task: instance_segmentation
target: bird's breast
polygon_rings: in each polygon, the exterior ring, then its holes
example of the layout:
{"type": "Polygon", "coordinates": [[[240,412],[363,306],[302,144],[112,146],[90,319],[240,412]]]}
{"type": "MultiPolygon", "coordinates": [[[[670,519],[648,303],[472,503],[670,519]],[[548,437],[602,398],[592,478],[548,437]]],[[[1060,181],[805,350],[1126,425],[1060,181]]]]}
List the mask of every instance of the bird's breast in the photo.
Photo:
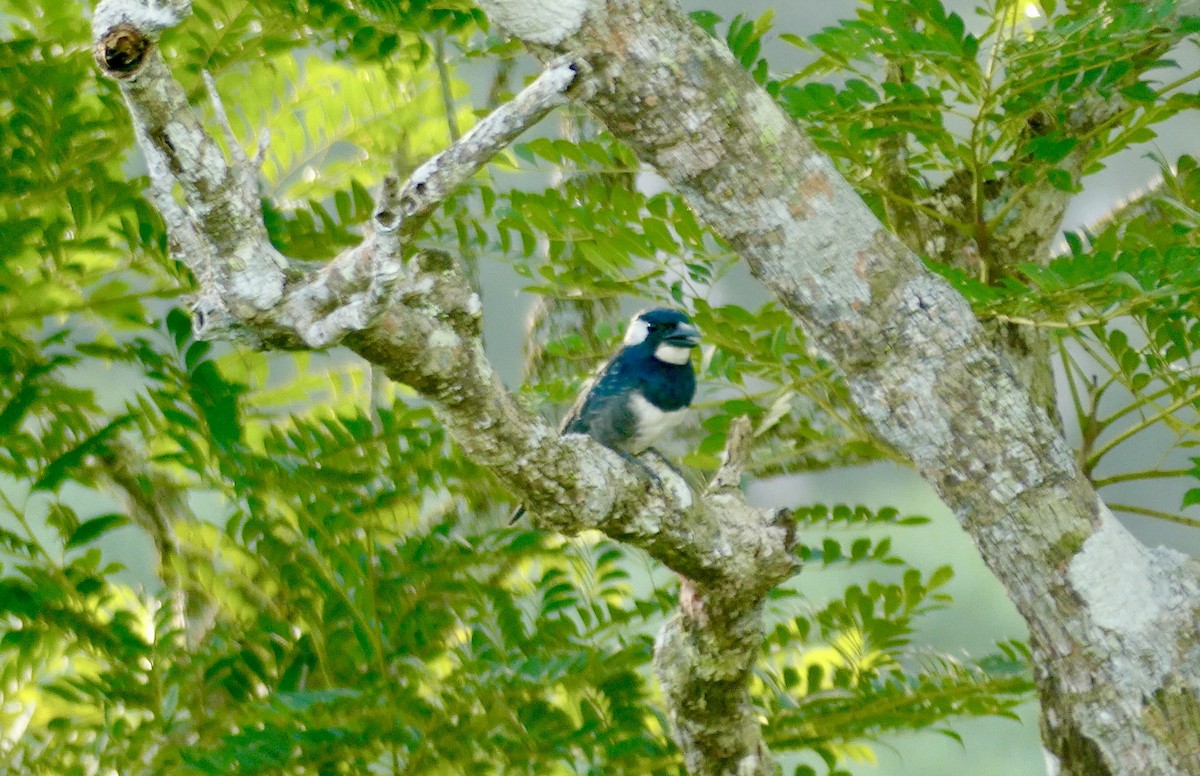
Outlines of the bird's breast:
{"type": "Polygon", "coordinates": [[[630,398],[629,407],[635,418],[635,433],[629,447],[632,453],[639,454],[652,444],[665,433],[679,424],[684,418],[686,407],[671,411],[665,411],[654,405],[640,393],[633,393],[630,398]]]}

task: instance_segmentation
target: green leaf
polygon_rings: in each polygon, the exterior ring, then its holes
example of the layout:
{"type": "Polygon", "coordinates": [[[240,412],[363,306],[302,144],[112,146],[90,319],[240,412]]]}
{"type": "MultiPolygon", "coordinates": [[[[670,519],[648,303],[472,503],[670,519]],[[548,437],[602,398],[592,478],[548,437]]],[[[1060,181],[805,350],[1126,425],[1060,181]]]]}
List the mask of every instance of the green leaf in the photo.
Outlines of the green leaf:
{"type": "Polygon", "coordinates": [[[132,415],[124,415],[112,421],[74,447],[51,462],[43,469],[40,477],[34,483],[31,489],[54,491],[65,481],[74,475],[88,455],[102,453],[107,447],[108,442],[124,427],[133,423],[136,418],[132,415]]]}
{"type": "Polygon", "coordinates": [[[1072,175],[1067,171],[1059,168],[1054,168],[1047,171],[1046,175],[1049,183],[1056,189],[1064,192],[1073,193],[1079,190],[1079,186],[1072,175]]]}
{"type": "Polygon", "coordinates": [[[935,589],[942,586],[951,580],[954,575],[953,569],[949,566],[940,566],[930,576],[926,586],[929,589],[935,589]]]}
{"type": "Polygon", "coordinates": [[[1071,137],[1064,137],[1059,134],[1048,134],[1048,136],[1033,138],[1027,148],[1036,160],[1048,164],[1056,164],[1064,160],[1079,144],[1079,139],[1071,137]]]}
{"type": "Polygon", "coordinates": [[[126,516],[118,513],[108,513],[88,520],[81,523],[66,541],[64,547],[69,550],[90,543],[105,533],[128,524],[129,520],[126,516]]]}
{"type": "Polygon", "coordinates": [[[1186,508],[1195,505],[1200,504],[1200,488],[1191,488],[1184,494],[1182,502],[1182,508],[1186,508]]]}
{"type": "Polygon", "coordinates": [[[1141,102],[1154,103],[1158,98],[1158,92],[1146,82],[1138,81],[1131,85],[1121,89],[1120,93],[1128,99],[1137,102],[1141,102]]]}
{"type": "Polygon", "coordinates": [[[349,688],[329,688],[331,689],[287,692],[276,692],[271,695],[271,700],[293,711],[306,711],[315,706],[333,703],[342,700],[357,698],[361,696],[361,691],[349,688]]]}

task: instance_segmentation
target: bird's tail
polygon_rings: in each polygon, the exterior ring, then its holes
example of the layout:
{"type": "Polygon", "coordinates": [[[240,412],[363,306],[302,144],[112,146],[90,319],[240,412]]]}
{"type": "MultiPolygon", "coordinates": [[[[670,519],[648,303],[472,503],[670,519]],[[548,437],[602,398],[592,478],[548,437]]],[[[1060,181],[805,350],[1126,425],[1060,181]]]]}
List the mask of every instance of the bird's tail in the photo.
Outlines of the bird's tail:
{"type": "Polygon", "coordinates": [[[526,512],[524,506],[518,506],[513,512],[509,521],[509,525],[514,525],[526,512]]]}

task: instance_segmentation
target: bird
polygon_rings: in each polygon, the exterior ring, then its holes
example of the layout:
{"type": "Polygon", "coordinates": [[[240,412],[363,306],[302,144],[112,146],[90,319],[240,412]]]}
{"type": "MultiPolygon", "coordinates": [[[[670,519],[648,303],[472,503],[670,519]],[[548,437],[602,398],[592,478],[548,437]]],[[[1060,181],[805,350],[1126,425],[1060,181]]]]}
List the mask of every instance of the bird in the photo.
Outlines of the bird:
{"type": "MultiPolygon", "coordinates": [[[[692,350],[700,344],[700,333],[686,314],[672,308],[650,308],[635,314],[631,319],[618,352],[600,367],[583,389],[561,424],[560,434],[583,433],[631,460],[651,447],[653,443],[681,422],[695,395],[696,380],[691,361],[692,350]]],[[[514,523],[526,512],[522,505],[514,511],[510,523],[514,523]]]]}

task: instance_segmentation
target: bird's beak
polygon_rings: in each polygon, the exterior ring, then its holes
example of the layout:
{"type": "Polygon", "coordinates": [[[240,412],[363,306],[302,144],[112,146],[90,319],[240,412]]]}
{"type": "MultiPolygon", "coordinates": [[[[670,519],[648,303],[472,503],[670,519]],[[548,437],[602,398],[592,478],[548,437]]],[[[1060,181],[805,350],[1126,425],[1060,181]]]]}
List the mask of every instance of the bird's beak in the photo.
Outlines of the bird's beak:
{"type": "Polygon", "coordinates": [[[664,338],[665,342],[672,345],[689,348],[698,346],[700,342],[700,334],[697,328],[691,324],[683,323],[678,323],[669,335],[664,338]]]}

